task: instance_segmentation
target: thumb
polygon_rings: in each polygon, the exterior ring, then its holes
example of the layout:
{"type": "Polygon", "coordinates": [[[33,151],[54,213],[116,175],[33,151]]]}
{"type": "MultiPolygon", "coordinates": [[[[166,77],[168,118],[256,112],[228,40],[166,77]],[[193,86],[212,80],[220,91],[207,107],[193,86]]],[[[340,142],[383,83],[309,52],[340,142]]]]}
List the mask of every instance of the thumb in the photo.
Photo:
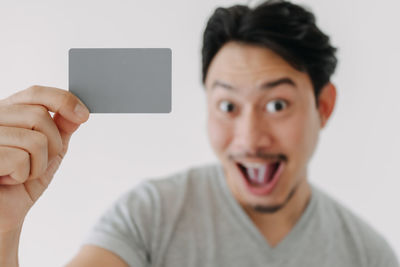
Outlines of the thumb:
{"type": "Polygon", "coordinates": [[[54,121],[58,129],[59,130],[63,145],[63,153],[62,151],[63,156],[65,155],[69,142],[70,139],[73,133],[79,128],[80,124],[72,122],[71,121],[66,119],[61,115],[58,113],[56,113],[53,118],[54,121]]]}

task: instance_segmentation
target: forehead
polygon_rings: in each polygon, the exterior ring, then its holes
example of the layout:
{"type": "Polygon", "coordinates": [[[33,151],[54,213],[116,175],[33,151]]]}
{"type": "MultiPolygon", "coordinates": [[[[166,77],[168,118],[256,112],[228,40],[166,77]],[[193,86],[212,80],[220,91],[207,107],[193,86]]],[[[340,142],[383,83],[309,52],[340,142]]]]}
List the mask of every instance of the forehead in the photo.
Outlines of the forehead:
{"type": "Polygon", "coordinates": [[[307,82],[308,78],[308,75],[295,69],[287,62],[282,58],[271,50],[263,47],[235,42],[229,42],[223,46],[214,57],[209,67],[205,84],[208,89],[215,80],[221,80],[235,85],[239,87],[256,87],[266,81],[285,77],[289,77],[299,83],[307,82]]]}

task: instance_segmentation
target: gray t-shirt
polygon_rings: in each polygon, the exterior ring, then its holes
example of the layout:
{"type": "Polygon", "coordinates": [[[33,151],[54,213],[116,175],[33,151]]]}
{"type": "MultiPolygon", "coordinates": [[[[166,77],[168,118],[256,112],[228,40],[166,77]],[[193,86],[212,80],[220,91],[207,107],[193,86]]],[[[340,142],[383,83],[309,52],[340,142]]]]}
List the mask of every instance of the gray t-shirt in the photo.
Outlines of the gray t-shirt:
{"type": "Polygon", "coordinates": [[[176,267],[212,266],[219,267],[241,267],[245,266],[258,267],[359,267],[399,267],[396,257],[386,241],[365,223],[313,185],[312,197],[305,211],[288,235],[276,247],[271,247],[234,198],[226,184],[222,166],[218,164],[212,164],[189,169],[164,178],[148,180],[122,196],[101,218],[87,237],[84,243],[97,245],[115,253],[133,267],[155,266],[176,267]]]}

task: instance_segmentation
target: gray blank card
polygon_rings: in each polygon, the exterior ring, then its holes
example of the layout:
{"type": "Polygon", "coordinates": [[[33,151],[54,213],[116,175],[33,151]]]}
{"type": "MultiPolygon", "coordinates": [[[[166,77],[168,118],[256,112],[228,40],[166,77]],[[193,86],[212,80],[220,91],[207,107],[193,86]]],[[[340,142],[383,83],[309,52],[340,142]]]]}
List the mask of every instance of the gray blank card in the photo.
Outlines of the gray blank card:
{"type": "Polygon", "coordinates": [[[74,48],[69,50],[69,90],[81,99],[89,109],[91,113],[171,113],[171,49],[167,48],[74,48]]]}

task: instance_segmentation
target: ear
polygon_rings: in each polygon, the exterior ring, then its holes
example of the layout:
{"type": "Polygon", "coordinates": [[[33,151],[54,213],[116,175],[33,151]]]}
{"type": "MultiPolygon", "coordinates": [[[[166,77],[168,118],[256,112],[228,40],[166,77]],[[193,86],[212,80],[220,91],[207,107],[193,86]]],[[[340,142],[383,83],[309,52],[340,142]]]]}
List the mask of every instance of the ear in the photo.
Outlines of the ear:
{"type": "Polygon", "coordinates": [[[318,99],[319,107],[318,105],[318,110],[320,118],[321,124],[321,128],[325,127],[325,126],[333,111],[335,105],[336,99],[336,88],[333,84],[329,82],[322,88],[318,99]]]}

